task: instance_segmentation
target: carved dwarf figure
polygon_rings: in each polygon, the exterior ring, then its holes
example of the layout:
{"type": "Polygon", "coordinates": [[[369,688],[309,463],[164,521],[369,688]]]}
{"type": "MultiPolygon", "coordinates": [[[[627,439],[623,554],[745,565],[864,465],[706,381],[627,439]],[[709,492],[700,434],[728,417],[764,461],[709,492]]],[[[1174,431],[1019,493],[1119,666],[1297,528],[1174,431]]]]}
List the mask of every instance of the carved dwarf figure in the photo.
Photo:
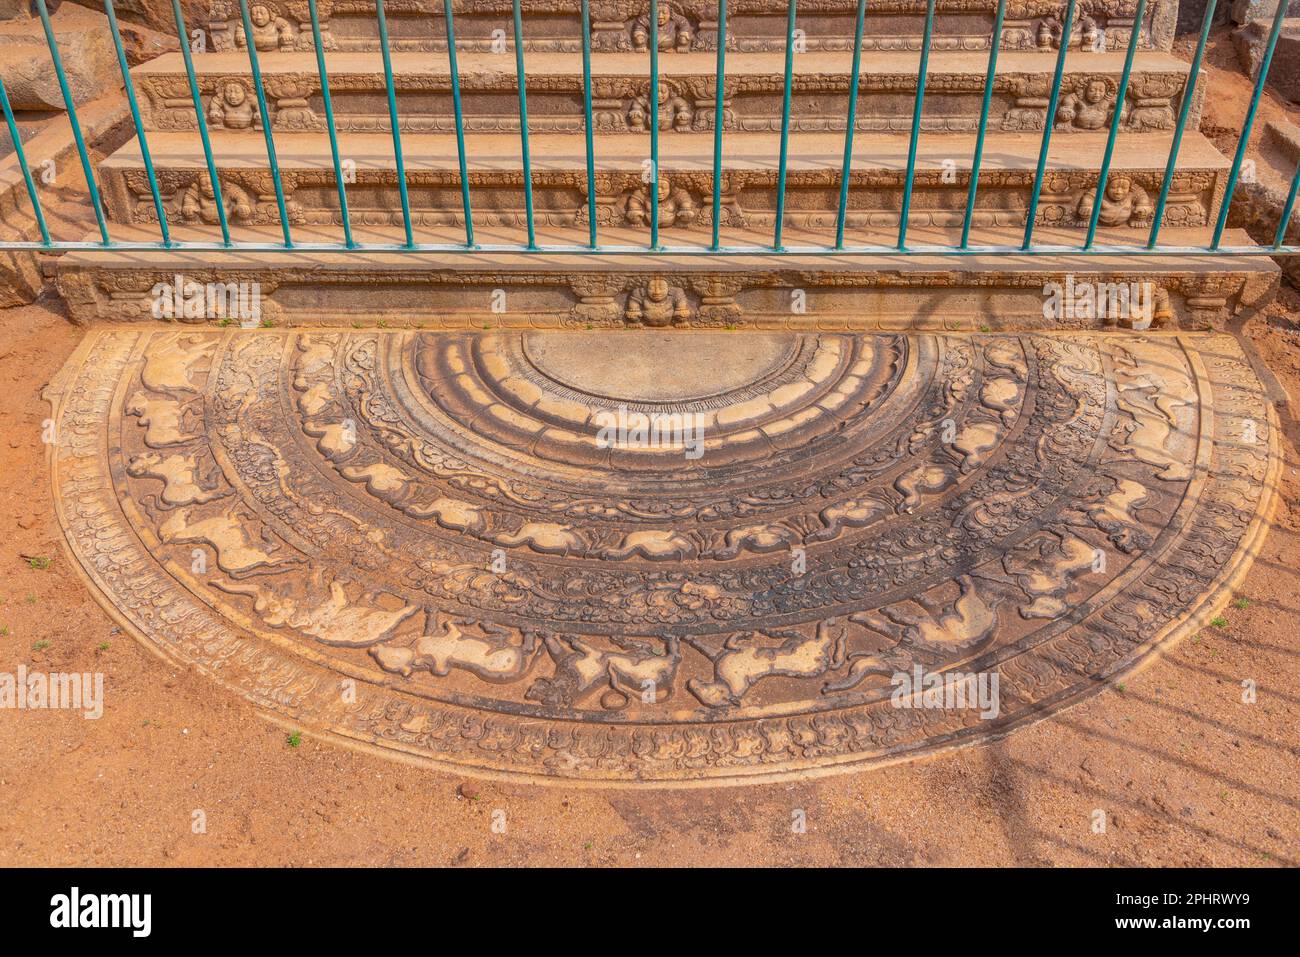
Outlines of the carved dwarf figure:
{"type": "MultiPolygon", "coordinates": [[[[1060,47],[1063,42],[1069,42],[1063,39],[1064,26],[1061,21],[1054,16],[1049,16],[1039,21],[1036,33],[1036,41],[1039,49],[1046,50],[1060,47]]],[[[1101,48],[1102,33],[1096,20],[1086,13],[1079,19],[1080,49],[1099,52],[1101,48]]]]}
{"type": "MultiPolygon", "coordinates": [[[[674,10],[672,4],[665,1],[658,5],[658,43],[660,51],[671,51],[688,52],[691,48],[694,37],[694,28],[687,18],[674,10]]],[[[633,48],[638,51],[648,51],[650,39],[650,15],[648,9],[636,18],[631,29],[633,48]]]]}
{"type": "MultiPolygon", "coordinates": [[[[252,5],[249,11],[255,49],[259,51],[290,50],[295,47],[295,28],[289,21],[277,15],[271,7],[265,4],[260,3],[252,5]]],[[[247,39],[242,23],[236,25],[235,36],[236,45],[241,48],[247,48],[247,39]]]]}
{"type": "Polygon", "coordinates": [[[684,291],[680,287],[672,286],[662,277],[654,277],[632,292],[628,301],[625,318],[629,324],[662,327],[689,321],[692,315],[690,304],[684,291]]]}
{"type": "Polygon", "coordinates": [[[260,128],[261,119],[255,104],[242,84],[235,81],[227,81],[211,99],[208,111],[208,119],[211,124],[233,130],[245,130],[253,128],[260,128]]]}
{"type": "MultiPolygon", "coordinates": [[[[1126,175],[1115,175],[1110,178],[1101,201],[1101,210],[1098,221],[1101,226],[1122,226],[1126,225],[1141,226],[1150,225],[1154,215],[1154,207],[1148,192],[1126,175]]],[[[1077,211],[1080,220],[1090,221],[1098,192],[1094,188],[1086,191],[1080,200],[1077,211]]]]}
{"type": "MultiPolygon", "coordinates": [[[[698,211],[695,202],[685,190],[673,190],[670,181],[667,177],[660,177],[658,185],[659,224],[666,227],[676,225],[689,225],[695,221],[698,211]]],[[[625,214],[626,222],[631,225],[649,225],[651,217],[649,188],[648,184],[635,191],[628,199],[625,214]]]]}
{"type": "MultiPolygon", "coordinates": [[[[682,132],[691,130],[694,117],[694,112],[690,102],[666,86],[661,85],[659,91],[659,107],[658,114],[659,130],[664,131],[672,129],[682,132]]],[[[636,97],[632,102],[627,115],[628,129],[634,132],[645,132],[648,128],[647,122],[650,111],[648,97],[636,97]]]]}
{"type": "Polygon", "coordinates": [[[1091,78],[1084,83],[1080,89],[1066,96],[1058,109],[1056,120],[1059,125],[1085,130],[1098,130],[1105,129],[1110,121],[1114,108],[1111,98],[1113,94],[1108,82],[1101,78],[1091,78]]]}
{"type": "MultiPolygon", "coordinates": [[[[197,222],[210,225],[219,223],[218,207],[211,181],[204,176],[189,185],[182,197],[182,220],[189,223],[197,222]]],[[[232,223],[250,220],[253,213],[253,203],[247,192],[241,187],[231,182],[222,185],[222,198],[227,220],[232,223]]]]}

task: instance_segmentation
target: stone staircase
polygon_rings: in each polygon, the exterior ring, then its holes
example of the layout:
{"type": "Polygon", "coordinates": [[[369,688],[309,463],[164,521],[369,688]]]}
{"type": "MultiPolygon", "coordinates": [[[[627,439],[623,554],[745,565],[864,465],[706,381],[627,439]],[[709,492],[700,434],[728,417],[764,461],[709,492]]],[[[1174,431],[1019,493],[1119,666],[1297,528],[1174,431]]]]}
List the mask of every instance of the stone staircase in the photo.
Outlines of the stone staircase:
{"type": "MultiPolygon", "coordinates": [[[[61,259],[61,288],[82,321],[151,312],[149,290],[182,267],[198,281],[259,280],[272,318],[298,324],[383,318],[393,324],[582,326],[651,321],[630,306],[653,278],[666,278],[675,305],[653,321],[704,326],[1041,328],[1044,284],[1070,276],[1159,283],[1169,303],[1158,321],[1179,328],[1206,328],[1268,294],[1276,269],[1267,261],[1078,256],[900,259],[865,255],[826,257],[588,256],[572,253],[348,254],[307,249],[296,254],[78,251],[61,259]]],[[[713,3],[663,3],[659,107],[651,105],[645,3],[592,4],[595,217],[602,246],[646,246],[654,201],[646,180],[651,124],[660,126],[658,220],[662,245],[705,249],[711,241],[717,28],[713,3]]],[[[786,6],[769,0],[730,3],[719,235],[723,246],[770,246],[776,219],[786,6]]],[[[961,239],[996,0],[938,3],[909,221],[909,245],[956,245],[961,239]]],[[[838,209],[856,2],[820,0],[799,6],[783,245],[821,248],[833,243],[838,209]]],[[[845,228],[848,246],[897,243],[925,3],[869,3],[845,228]]],[[[1083,3],[1074,29],[1034,235],[1038,244],[1079,248],[1086,232],[1136,4],[1117,0],[1083,3]]],[[[455,7],[475,240],[481,245],[523,244],[528,236],[510,2],[490,0],[455,7]]],[[[523,3],[536,241],[573,247],[588,243],[589,220],[578,4],[523,3]]],[[[1020,245],[1062,32],[1057,3],[1013,3],[1003,33],[970,244],[1020,245]]],[[[253,9],[254,34],[293,238],[299,244],[340,243],[342,221],[306,4],[266,2],[253,9]]],[[[419,243],[462,243],[465,229],[441,2],[387,5],[413,233],[419,243]]],[[[373,6],[367,2],[318,4],[352,224],[358,241],[402,242],[403,220],[373,6]]],[[[193,56],[234,240],[280,243],[283,232],[236,4],[215,5],[209,30],[215,51],[193,56]]],[[[1187,65],[1169,54],[1176,3],[1151,3],[1125,102],[1098,242],[1145,243],[1185,85],[1187,65]]],[[[169,54],[135,69],[149,142],[175,239],[217,239],[217,217],[180,54],[169,54]]],[[[1194,103],[1160,236],[1168,246],[1204,246],[1223,199],[1229,162],[1198,129],[1200,102],[1194,103]]],[[[99,167],[115,239],[156,240],[156,216],[138,145],[132,141],[99,167]]]]}

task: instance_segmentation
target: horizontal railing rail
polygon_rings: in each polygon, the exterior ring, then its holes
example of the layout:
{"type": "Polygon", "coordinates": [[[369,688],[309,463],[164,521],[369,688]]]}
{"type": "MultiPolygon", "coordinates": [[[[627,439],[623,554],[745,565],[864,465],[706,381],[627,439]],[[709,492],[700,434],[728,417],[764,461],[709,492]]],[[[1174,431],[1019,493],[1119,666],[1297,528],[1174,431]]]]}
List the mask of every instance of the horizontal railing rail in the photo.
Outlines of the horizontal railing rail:
{"type": "MultiPolygon", "coordinates": [[[[960,239],[956,244],[908,243],[930,53],[935,38],[935,0],[927,0],[896,243],[853,243],[845,233],[851,188],[866,14],[871,0],[857,0],[845,134],[835,224],[823,243],[787,243],[784,233],[798,0],[788,0],[779,152],[772,242],[727,243],[721,241],[720,218],[724,175],[724,112],[727,43],[720,38],[716,52],[711,241],[690,246],[661,243],[659,205],[660,125],[655,117],[649,123],[647,228],[646,244],[600,242],[594,184],[598,149],[593,135],[591,0],[581,0],[585,172],[587,180],[587,243],[538,243],[526,89],[526,30],[520,0],[513,0],[512,37],[517,87],[522,183],[525,198],[526,243],[477,243],[475,233],[452,0],[443,0],[465,242],[418,242],[402,146],[400,115],[383,0],[374,0],[388,117],[401,207],[402,241],[359,241],[350,212],[316,0],[307,0],[343,235],[337,243],[294,239],[265,92],[249,0],[238,0],[250,77],[262,120],[261,129],[283,242],[249,241],[232,236],[180,0],[173,0],[173,13],[221,241],[180,240],[170,225],[112,0],[103,0],[153,206],[158,220],[158,241],[114,239],[45,0],[35,0],[101,240],[68,241],[51,238],[36,184],[28,167],[19,127],[1,78],[0,103],[41,239],[0,241],[0,249],[42,251],[114,250],[472,254],[485,252],[602,254],[606,255],[781,255],[787,256],[1275,256],[1300,254],[1300,246],[1287,244],[1287,233],[1300,194],[1300,168],[1296,168],[1272,244],[1223,245],[1229,214],[1247,163],[1247,150],[1273,61],[1288,5],[1280,3],[1269,33],[1225,189],[1207,245],[1161,244],[1161,231],[1219,0],[1209,0],[1186,80],[1149,234],[1141,242],[1097,242],[1102,194],[1106,190],[1121,125],[1119,119],[1145,22],[1148,0],[1138,0],[1086,231],[1078,243],[1041,242],[1034,235],[1079,0],[1064,0],[1060,18],[1062,32],[1021,243],[972,244],[972,232],[1007,0],[997,2],[960,239]]],[[[647,65],[650,79],[650,110],[660,101],[660,0],[649,0],[647,65]]],[[[727,37],[727,0],[716,0],[719,38],[727,37]]]]}

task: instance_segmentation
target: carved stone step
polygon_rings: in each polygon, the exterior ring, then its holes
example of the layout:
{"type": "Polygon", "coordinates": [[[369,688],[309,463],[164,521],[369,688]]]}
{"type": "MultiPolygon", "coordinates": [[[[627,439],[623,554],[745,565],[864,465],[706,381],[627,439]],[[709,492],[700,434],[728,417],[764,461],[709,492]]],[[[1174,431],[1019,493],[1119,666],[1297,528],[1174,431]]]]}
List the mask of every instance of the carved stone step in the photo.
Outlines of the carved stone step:
{"type": "MultiPolygon", "coordinates": [[[[722,189],[721,222],[724,230],[769,229],[775,221],[779,135],[750,133],[728,137],[722,189]]],[[[712,135],[687,133],[666,139],[660,158],[659,225],[668,234],[703,232],[712,223],[712,135]]],[[[842,135],[801,133],[790,142],[785,227],[824,235],[834,227],[841,179],[842,135]]],[[[585,234],[588,215],[585,157],[581,138],[561,133],[532,136],[532,178],[537,223],[585,234]]],[[[1132,237],[1149,224],[1170,146],[1169,134],[1153,133],[1119,140],[1100,225],[1132,237]]],[[[942,133],[921,138],[910,223],[916,225],[959,226],[964,217],[974,136],[942,133]]],[[[848,226],[855,228],[897,226],[907,162],[908,136],[889,134],[858,138],[850,183],[848,226]]],[[[1024,226],[1041,138],[1035,133],[993,135],[988,139],[974,226],[1024,226]]],[[[474,134],[467,144],[474,221],[523,228],[527,218],[517,135],[474,134]]],[[[421,228],[464,222],[454,136],[419,133],[403,139],[412,221],[421,228]]],[[[1084,226],[1090,214],[1106,135],[1080,133],[1054,139],[1039,208],[1039,221],[1045,225],[1084,226]]],[[[341,224],[328,139],[318,134],[281,134],[275,141],[291,224],[341,224]]],[[[645,141],[619,136],[599,145],[595,181],[597,223],[603,227],[647,227],[651,209],[645,141]]],[[[279,222],[273,184],[260,138],[234,133],[213,138],[228,218],[237,227],[279,222]]],[[[341,152],[355,181],[347,186],[353,224],[382,226],[402,223],[390,136],[352,133],[341,140],[341,152]]],[[[191,133],[156,133],[151,144],[170,220],[178,224],[217,223],[200,145],[191,133]]],[[[1199,132],[1185,137],[1164,224],[1201,227],[1216,213],[1225,185],[1228,162],[1199,132]]],[[[148,223],[156,219],[136,144],[132,141],[100,165],[108,209],[118,222],[148,223]]]]}
{"type": "MultiPolygon", "coordinates": [[[[1272,296],[1279,270],[1267,257],[1238,257],[1229,261],[1192,254],[1176,258],[1064,253],[1037,257],[974,255],[957,258],[923,254],[902,258],[877,255],[721,255],[476,252],[471,254],[300,250],[293,252],[237,251],[202,252],[179,250],[143,252],[92,250],[70,252],[59,259],[59,286],[77,322],[157,319],[156,303],[190,284],[254,284],[259,299],[258,321],[304,325],[391,324],[463,329],[485,327],[573,328],[633,325],[722,328],[957,330],[1098,329],[1145,325],[1123,310],[1092,307],[1098,281],[1120,289],[1148,283],[1151,324],[1167,330],[1217,328],[1238,311],[1257,307],[1272,296]],[[1054,294],[1063,308],[1051,313],[1054,294]]],[[[1170,228],[1163,241],[1173,247],[1206,243],[1203,231],[1170,228]]],[[[294,235],[298,243],[339,243],[338,231],[304,227],[294,235]]],[[[154,242],[158,235],[148,227],[115,227],[114,240],[154,242]]],[[[281,242],[277,228],[256,227],[242,232],[245,241],[281,242]]],[[[183,309],[164,315],[178,321],[218,323],[222,315],[186,315],[183,309]]],[[[485,245],[519,238],[486,227],[477,238],[485,245]]],[[[394,241],[393,235],[359,228],[358,242],[394,241]]],[[[444,229],[425,238],[454,244],[464,236],[444,229]]],[[[1244,232],[1225,235],[1227,245],[1250,245],[1244,232]]],[[[1043,230],[1043,243],[1063,242],[1063,231],[1043,230]]],[[[189,238],[219,240],[215,230],[206,227],[189,238]]],[[[1007,244],[1017,237],[1006,232],[995,238],[1007,244]]],[[[542,232],[539,242],[554,242],[555,235],[542,232]]],[[[921,230],[917,244],[935,239],[921,230]]]]}
{"type": "MultiPolygon", "coordinates": [[[[787,4],[782,0],[731,0],[728,6],[728,48],[743,51],[780,51],[785,47],[787,4]]],[[[998,0],[938,0],[933,39],[935,50],[988,50],[998,0]]],[[[660,5],[660,48],[669,52],[717,50],[717,0],[664,0],[660,5]]],[[[926,0],[874,0],[867,5],[864,50],[919,50],[923,39],[926,0]]],[[[649,0],[593,0],[591,7],[593,49],[600,51],[648,51],[649,0]]],[[[581,46],[580,4],[575,0],[524,0],[522,18],[525,49],[576,52],[581,46]]],[[[457,46],[468,50],[514,49],[511,0],[460,0],[454,4],[457,46]]],[[[385,4],[391,50],[438,50],[447,47],[442,0],[407,0],[385,4]]],[[[300,0],[260,0],[253,4],[254,39],[260,51],[313,49],[308,5],[300,0]]],[[[802,0],[796,23],[806,50],[851,50],[858,0],[802,0]]],[[[1057,0],[1019,0],[1010,4],[1002,38],[1003,49],[1059,49],[1063,4],[1057,0]]],[[[374,0],[319,0],[323,41],[329,49],[379,49],[374,0]]],[[[1136,0],[1095,0],[1082,6],[1070,42],[1081,49],[1126,49],[1137,6],[1136,0]]],[[[1142,37],[1143,48],[1170,50],[1177,11],[1177,0],[1155,0],[1149,6],[1142,37]]],[[[242,48],[245,43],[238,4],[233,0],[215,0],[210,27],[215,47],[220,50],[242,48]]]]}
{"type": "MultiPolygon", "coordinates": [[[[987,71],[987,52],[940,52],[930,57],[923,127],[926,131],[973,132],[978,128],[987,71]]],[[[646,57],[614,53],[593,56],[593,127],[602,134],[630,132],[646,135],[654,118],[646,57]]],[[[778,53],[736,53],[727,61],[724,130],[773,131],[781,127],[784,56],[778,53]]],[[[991,131],[1042,130],[1056,57],[1050,53],[1008,52],[1001,55],[990,112],[991,131]]],[[[876,53],[863,59],[856,127],[865,131],[906,131],[911,126],[919,59],[918,53],[876,53]]],[[[378,53],[329,53],[327,67],[336,127],[345,132],[387,131],[390,126],[382,62],[378,53]]],[[[796,59],[792,99],[792,128],[801,131],[844,130],[852,67],[849,53],[830,52],[796,59]]],[[[527,78],[530,131],[581,131],[584,125],[581,59],[570,53],[536,53],[528,58],[527,78]]],[[[413,133],[455,130],[447,57],[398,52],[392,61],[402,129],[413,133]]],[[[481,131],[518,130],[517,80],[512,56],[468,52],[458,59],[466,129],[481,131]]],[[[273,130],[327,131],[315,54],[301,52],[266,56],[262,69],[273,130]]],[[[1109,129],[1125,55],[1120,53],[1070,55],[1056,126],[1063,132],[1109,129]]],[[[715,56],[699,52],[663,58],[658,123],[663,131],[708,131],[715,128],[715,56]]],[[[1143,53],[1137,58],[1122,114],[1125,132],[1172,129],[1186,84],[1188,64],[1164,53],[1143,53]]],[[[262,125],[245,53],[236,51],[195,57],[206,120],[214,128],[252,131],[262,125]]],[[[148,129],[193,130],[197,122],[180,54],[167,54],[136,69],[148,129]]],[[[1190,125],[1197,128],[1205,85],[1199,83],[1190,125]]]]}

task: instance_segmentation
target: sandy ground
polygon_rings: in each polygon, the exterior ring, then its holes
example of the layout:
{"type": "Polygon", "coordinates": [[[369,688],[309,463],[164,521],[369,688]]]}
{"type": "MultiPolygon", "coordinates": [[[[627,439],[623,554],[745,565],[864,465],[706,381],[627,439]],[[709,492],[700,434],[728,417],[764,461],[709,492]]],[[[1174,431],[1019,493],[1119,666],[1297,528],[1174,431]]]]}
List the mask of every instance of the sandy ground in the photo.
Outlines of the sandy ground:
{"type": "MultiPolygon", "coordinates": [[[[53,514],[40,426],[50,412],[39,395],[81,336],[54,301],[0,314],[0,531],[0,668],[104,672],[107,704],[100,721],[69,712],[0,710],[0,865],[325,865],[959,865],[1259,865],[1300,863],[1300,776],[1297,771],[1300,656],[1300,510],[1300,424],[1284,410],[1286,458],[1279,518],[1236,603],[1223,612],[1229,623],[1186,641],[1131,681],[996,744],[926,761],[805,783],[686,791],[620,791],[482,783],[409,766],[305,738],[296,746],[243,702],[198,675],[172,670],[115,627],[72,573],[53,514]],[[1241,681],[1258,681],[1257,703],[1242,703],[1241,681]],[[1091,828],[1096,809],[1108,813],[1105,834],[1091,828]],[[805,834],[791,827],[797,810],[807,816],[805,834]],[[504,812],[504,834],[491,827],[497,810],[504,812]],[[195,834],[195,811],[202,811],[207,831],[195,834]]],[[[1284,303],[1246,328],[1293,395],[1300,396],[1300,295],[1288,292],[1284,303]]]]}

